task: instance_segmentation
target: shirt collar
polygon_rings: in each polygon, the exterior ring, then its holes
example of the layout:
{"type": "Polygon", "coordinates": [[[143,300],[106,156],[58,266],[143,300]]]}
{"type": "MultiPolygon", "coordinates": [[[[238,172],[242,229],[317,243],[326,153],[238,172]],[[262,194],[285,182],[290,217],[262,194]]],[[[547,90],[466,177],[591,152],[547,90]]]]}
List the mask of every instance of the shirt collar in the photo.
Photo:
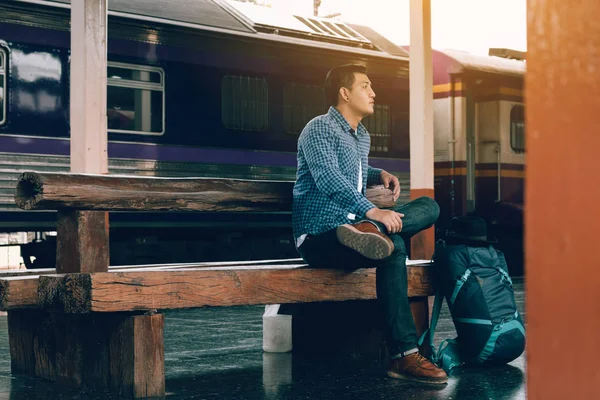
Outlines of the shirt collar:
{"type": "MultiPolygon", "coordinates": [[[[330,106],[327,114],[337,122],[339,123],[344,132],[354,133],[353,129],[343,115],[334,107],[330,106]]],[[[366,133],[366,128],[360,122],[357,128],[359,134],[361,135],[366,133]]]]}

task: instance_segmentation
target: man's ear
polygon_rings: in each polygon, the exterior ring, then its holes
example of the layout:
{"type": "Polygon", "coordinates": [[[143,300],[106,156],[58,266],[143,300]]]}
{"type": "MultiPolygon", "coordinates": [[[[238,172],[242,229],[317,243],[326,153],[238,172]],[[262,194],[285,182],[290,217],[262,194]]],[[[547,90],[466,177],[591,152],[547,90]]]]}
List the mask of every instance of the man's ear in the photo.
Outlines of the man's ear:
{"type": "Polygon", "coordinates": [[[344,101],[348,101],[349,97],[348,90],[346,87],[341,87],[339,91],[339,94],[342,100],[344,101]]]}

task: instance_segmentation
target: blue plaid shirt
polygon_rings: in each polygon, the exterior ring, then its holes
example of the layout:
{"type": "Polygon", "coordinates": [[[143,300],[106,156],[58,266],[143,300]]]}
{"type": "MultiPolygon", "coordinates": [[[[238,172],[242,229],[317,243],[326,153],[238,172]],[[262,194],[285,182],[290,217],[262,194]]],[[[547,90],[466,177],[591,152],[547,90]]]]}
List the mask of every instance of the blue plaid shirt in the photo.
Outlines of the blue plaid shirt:
{"type": "Polygon", "coordinates": [[[368,155],[370,148],[370,137],[363,125],[359,124],[356,133],[336,108],[331,106],[327,114],[316,117],[307,124],[300,136],[298,142],[297,167],[297,177],[293,191],[293,228],[295,241],[303,234],[316,235],[335,228],[340,225],[354,222],[348,217],[349,213],[354,214],[359,218],[365,218],[366,212],[375,207],[365,196],[367,185],[381,183],[381,169],[368,167],[368,155]],[[362,191],[358,191],[359,164],[362,166],[362,191]]]}

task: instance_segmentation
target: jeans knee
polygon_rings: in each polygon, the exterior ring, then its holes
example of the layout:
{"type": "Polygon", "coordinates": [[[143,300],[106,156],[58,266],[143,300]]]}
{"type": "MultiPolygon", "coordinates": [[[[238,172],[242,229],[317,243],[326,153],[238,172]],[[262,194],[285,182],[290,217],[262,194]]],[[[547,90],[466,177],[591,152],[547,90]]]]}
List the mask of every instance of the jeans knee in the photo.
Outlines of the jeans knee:
{"type": "Polygon", "coordinates": [[[440,208],[437,202],[433,199],[429,197],[424,196],[415,200],[415,202],[419,202],[420,206],[424,208],[426,214],[429,218],[429,225],[435,224],[439,217],[440,213],[440,208]]]}

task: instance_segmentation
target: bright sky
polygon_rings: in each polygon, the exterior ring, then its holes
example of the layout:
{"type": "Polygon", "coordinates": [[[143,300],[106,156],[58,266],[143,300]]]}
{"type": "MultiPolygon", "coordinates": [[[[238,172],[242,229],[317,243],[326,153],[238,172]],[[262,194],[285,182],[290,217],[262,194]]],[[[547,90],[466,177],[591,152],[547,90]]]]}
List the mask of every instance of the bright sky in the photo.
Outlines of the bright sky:
{"type": "MultiPolygon", "coordinates": [[[[432,47],[438,49],[452,49],[463,50],[478,54],[487,54],[490,47],[500,47],[526,51],[526,0],[431,0],[432,14],[432,47]]],[[[342,12],[341,18],[346,21],[370,26],[398,44],[409,45],[409,0],[322,0],[320,15],[325,15],[335,12],[342,12]]],[[[272,8],[304,15],[312,15],[312,0],[271,0],[272,8]]]]}

